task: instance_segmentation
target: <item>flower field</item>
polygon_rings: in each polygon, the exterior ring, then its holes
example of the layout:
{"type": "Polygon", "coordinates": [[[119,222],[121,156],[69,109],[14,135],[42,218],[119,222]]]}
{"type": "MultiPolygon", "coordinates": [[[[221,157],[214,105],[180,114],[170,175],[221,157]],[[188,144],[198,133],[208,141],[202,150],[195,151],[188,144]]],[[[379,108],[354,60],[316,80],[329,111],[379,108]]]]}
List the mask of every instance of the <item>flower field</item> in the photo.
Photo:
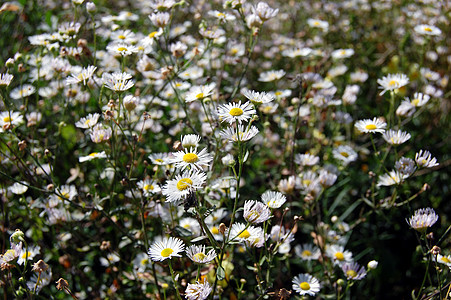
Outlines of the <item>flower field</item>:
{"type": "Polygon", "coordinates": [[[451,299],[450,140],[451,3],[447,1],[374,1],[368,0],[316,1],[186,0],[87,1],[17,0],[0,4],[0,299],[244,299],[451,299]]]}

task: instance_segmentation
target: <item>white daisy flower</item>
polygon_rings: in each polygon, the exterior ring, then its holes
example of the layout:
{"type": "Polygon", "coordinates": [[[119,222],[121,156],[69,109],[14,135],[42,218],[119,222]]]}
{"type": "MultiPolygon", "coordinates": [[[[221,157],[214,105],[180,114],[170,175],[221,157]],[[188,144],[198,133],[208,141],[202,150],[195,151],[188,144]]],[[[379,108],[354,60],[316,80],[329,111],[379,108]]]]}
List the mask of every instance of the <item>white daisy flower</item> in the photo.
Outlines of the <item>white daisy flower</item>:
{"type": "Polygon", "coordinates": [[[174,157],[169,163],[174,163],[176,168],[184,169],[189,168],[193,168],[201,169],[204,167],[209,167],[211,161],[212,161],[213,157],[208,153],[206,147],[199,152],[197,152],[197,148],[186,149],[173,153],[174,157]]]}
{"type": "Polygon", "coordinates": [[[318,279],[309,274],[300,274],[292,279],[292,289],[301,295],[308,295],[313,296],[320,291],[320,284],[318,279]]]}
{"type": "Polygon", "coordinates": [[[379,118],[373,118],[373,120],[368,119],[360,120],[354,124],[356,125],[355,126],[360,132],[365,133],[377,133],[375,132],[381,133],[385,132],[385,129],[387,125],[387,123],[383,121],[379,118]]]}
{"type": "Polygon", "coordinates": [[[14,89],[10,92],[10,97],[13,99],[17,100],[22,98],[27,97],[35,93],[36,89],[35,87],[29,84],[25,84],[20,87],[18,87],[14,89]]]}
{"type": "Polygon", "coordinates": [[[28,251],[27,252],[26,248],[22,248],[18,257],[17,263],[20,265],[24,264],[25,260],[33,260],[34,257],[39,254],[40,250],[40,246],[35,246],[31,247],[28,247],[28,251]]]}
{"type": "Polygon", "coordinates": [[[24,181],[22,182],[16,182],[11,186],[8,188],[13,194],[20,195],[25,193],[28,190],[28,183],[24,181]],[[25,185],[26,183],[27,185],[25,185]]]}
{"type": "Polygon", "coordinates": [[[90,128],[96,125],[100,116],[100,114],[96,113],[92,114],[88,114],[88,116],[84,117],[83,117],[77,122],[75,124],[76,127],[85,129],[90,128]]]}
{"type": "Polygon", "coordinates": [[[420,167],[431,168],[439,165],[436,158],[432,156],[430,152],[426,150],[420,150],[420,152],[416,153],[415,158],[415,160],[418,166],[420,167]]]}
{"type": "Polygon", "coordinates": [[[415,211],[413,216],[408,220],[406,218],[406,221],[409,225],[412,228],[420,232],[424,232],[428,229],[427,228],[432,226],[437,222],[438,218],[438,216],[432,208],[426,207],[428,208],[422,208],[415,211]]]}
{"type": "Polygon", "coordinates": [[[359,280],[363,279],[366,275],[367,273],[364,267],[359,265],[357,262],[349,262],[345,263],[341,266],[344,273],[348,280],[359,280]]]}
{"type": "Polygon", "coordinates": [[[331,54],[332,58],[337,59],[349,58],[350,57],[354,54],[354,50],[352,49],[336,49],[338,50],[334,50],[331,54]]]}
{"type": "Polygon", "coordinates": [[[106,151],[101,151],[103,152],[95,152],[88,154],[90,155],[79,157],[79,162],[81,163],[86,161],[90,161],[94,159],[101,158],[106,158],[107,156],[105,152],[106,151]]]}
{"type": "Polygon", "coordinates": [[[285,74],[286,74],[284,70],[278,70],[276,71],[272,70],[270,71],[264,72],[259,75],[259,77],[258,81],[265,82],[269,82],[281,79],[285,74]]]}
{"type": "Polygon", "coordinates": [[[100,124],[98,124],[94,126],[91,133],[90,134],[91,140],[95,143],[100,143],[106,141],[110,139],[112,135],[112,131],[111,128],[105,128],[100,124]]]}
{"type": "Polygon", "coordinates": [[[13,75],[7,73],[3,73],[1,74],[0,75],[0,87],[5,86],[9,86],[11,82],[14,77],[13,75]]]}
{"type": "Polygon", "coordinates": [[[261,196],[261,198],[262,202],[266,204],[269,208],[276,209],[281,207],[286,201],[286,196],[279,192],[269,190],[264,192],[261,196]]]}
{"type": "Polygon", "coordinates": [[[320,254],[320,249],[313,245],[314,244],[309,244],[305,243],[307,244],[297,245],[294,249],[297,256],[304,260],[315,260],[319,259],[321,252],[320,254]]]}
{"type": "Polygon", "coordinates": [[[92,66],[88,66],[87,68],[83,68],[79,70],[77,70],[70,75],[70,77],[66,78],[66,85],[75,84],[79,84],[77,83],[83,82],[83,85],[86,85],[87,81],[91,78],[97,68],[98,67],[92,66]]]}
{"type": "Polygon", "coordinates": [[[125,72],[121,73],[116,73],[111,74],[107,73],[103,74],[102,79],[106,87],[111,90],[118,92],[121,92],[129,89],[133,87],[135,83],[131,80],[129,80],[133,77],[129,74],[125,72]]]}
{"type": "Polygon", "coordinates": [[[187,287],[185,291],[185,295],[186,299],[191,300],[204,300],[208,298],[213,288],[209,285],[209,282],[205,279],[203,283],[198,282],[197,280],[195,284],[188,283],[187,287]]]}
{"type": "Polygon", "coordinates": [[[382,79],[378,79],[377,82],[380,86],[381,87],[378,87],[383,89],[380,95],[382,95],[387,91],[393,91],[402,87],[408,84],[409,82],[409,78],[404,74],[389,74],[388,76],[384,76],[382,79]]]}
{"type": "Polygon", "coordinates": [[[254,14],[258,16],[262,21],[266,21],[274,17],[278,14],[279,9],[274,9],[269,6],[266,2],[259,2],[255,8],[253,5],[252,9],[254,14]]]}
{"type": "Polygon", "coordinates": [[[329,172],[326,170],[320,170],[318,178],[318,180],[321,185],[322,186],[327,188],[328,187],[332,186],[336,181],[338,176],[336,174],[329,172]]]}
{"type": "Polygon", "coordinates": [[[399,171],[393,170],[388,173],[380,176],[378,181],[377,186],[388,186],[400,184],[400,183],[407,177],[399,172],[399,171]]]}
{"type": "Polygon", "coordinates": [[[196,219],[189,217],[185,217],[187,218],[181,218],[179,221],[179,226],[189,231],[193,236],[197,236],[200,235],[201,231],[201,229],[199,225],[199,223],[196,219]]]}
{"type": "Polygon", "coordinates": [[[0,112],[0,128],[6,129],[9,128],[20,125],[23,121],[23,117],[21,113],[20,112],[6,111],[2,111],[4,112],[0,112]]]}
{"type": "Polygon", "coordinates": [[[170,14],[166,12],[157,12],[159,13],[154,13],[151,15],[149,17],[154,26],[161,28],[165,27],[169,22],[170,18],[170,14]]]}
{"type": "Polygon", "coordinates": [[[409,101],[411,105],[415,107],[419,107],[423,106],[430,100],[430,96],[426,94],[420,93],[415,93],[412,99],[406,98],[405,100],[409,101]]]}
{"type": "Polygon", "coordinates": [[[353,149],[353,148],[347,145],[341,145],[334,149],[332,153],[334,158],[339,160],[343,162],[343,165],[346,165],[356,160],[358,156],[356,152],[353,149]]]}
{"type": "Polygon", "coordinates": [[[192,148],[197,148],[201,138],[199,135],[193,134],[187,134],[189,135],[182,136],[181,139],[181,143],[183,147],[183,148],[187,149],[192,148]]]}
{"type": "Polygon", "coordinates": [[[271,213],[269,207],[265,204],[264,203],[253,200],[247,200],[249,201],[245,201],[244,207],[244,211],[243,216],[246,221],[250,223],[257,224],[261,223],[269,219],[271,215],[271,213]]]}
{"type": "Polygon", "coordinates": [[[395,164],[395,169],[399,172],[406,178],[412,175],[413,173],[416,169],[415,163],[412,159],[404,157],[401,157],[395,164]]]}
{"type": "Polygon", "coordinates": [[[185,171],[182,175],[178,174],[174,179],[167,181],[165,185],[162,189],[163,196],[166,196],[167,202],[172,202],[180,200],[186,197],[189,193],[198,189],[202,187],[206,180],[206,174],[198,170],[194,170],[190,171],[185,171]]]}
{"type": "Polygon", "coordinates": [[[255,105],[261,104],[265,104],[273,101],[275,98],[274,96],[268,93],[264,92],[257,92],[253,90],[244,89],[240,92],[255,105]]]}
{"type": "Polygon", "coordinates": [[[205,264],[209,263],[215,259],[217,255],[214,249],[209,250],[207,254],[205,248],[207,246],[203,245],[192,245],[185,250],[187,256],[194,262],[200,264],[205,264]]]}
{"type": "Polygon", "coordinates": [[[152,261],[163,261],[169,258],[170,259],[173,257],[181,257],[180,253],[184,251],[185,246],[182,240],[177,238],[169,237],[164,238],[156,240],[150,247],[148,253],[149,256],[152,261]]]}
{"type": "Polygon", "coordinates": [[[444,264],[450,268],[451,268],[451,255],[449,255],[445,256],[441,254],[437,254],[436,260],[439,264],[440,263],[444,264]]]}
{"type": "Polygon", "coordinates": [[[211,11],[209,11],[208,14],[212,16],[217,18],[218,20],[222,22],[231,21],[235,20],[236,18],[234,15],[222,12],[215,10],[211,11]]]}
{"type": "Polygon", "coordinates": [[[234,223],[231,228],[226,231],[225,236],[229,235],[228,230],[230,230],[230,238],[229,242],[232,241],[243,243],[248,247],[262,247],[265,240],[264,233],[263,229],[259,227],[249,226],[248,225],[246,229],[246,225],[242,223],[234,223]]]}
{"type": "Polygon", "coordinates": [[[159,186],[155,180],[147,179],[146,179],[138,182],[137,185],[142,191],[144,196],[147,197],[151,196],[152,194],[159,193],[161,190],[160,186],[159,186]]]}
{"type": "Polygon", "coordinates": [[[401,131],[402,130],[394,130],[390,129],[382,134],[382,136],[386,142],[392,145],[399,145],[405,142],[411,138],[411,136],[409,133],[401,131]]]}
{"type": "Polygon", "coordinates": [[[242,104],[240,100],[239,103],[229,103],[222,105],[218,107],[218,114],[221,122],[227,121],[230,125],[237,121],[239,125],[244,121],[248,121],[251,117],[256,112],[253,106],[250,102],[246,102],[242,104]]]}
{"type": "Polygon", "coordinates": [[[309,18],[307,21],[308,25],[311,27],[315,28],[319,28],[323,30],[323,31],[327,31],[329,25],[327,21],[321,21],[323,20],[309,18]]]}
{"type": "Polygon", "coordinates": [[[189,89],[185,96],[185,100],[187,103],[192,102],[196,100],[201,100],[212,95],[213,91],[216,86],[215,82],[210,84],[201,86],[194,86],[189,89]]]}
{"type": "Polygon", "coordinates": [[[353,261],[352,257],[352,253],[349,251],[344,249],[344,247],[340,245],[330,245],[326,250],[326,254],[329,258],[333,260],[334,264],[336,264],[340,265],[346,262],[351,262],[353,261]]]}
{"type": "Polygon", "coordinates": [[[231,127],[228,127],[220,132],[221,137],[226,140],[229,140],[229,142],[247,141],[251,139],[256,135],[258,134],[259,130],[254,126],[246,127],[245,129],[243,125],[239,125],[235,128],[231,127]]]}
{"type": "Polygon", "coordinates": [[[435,26],[431,25],[421,24],[420,25],[416,25],[413,30],[419,34],[424,35],[437,36],[441,34],[441,30],[435,26]]]}
{"type": "Polygon", "coordinates": [[[156,165],[165,165],[170,164],[170,161],[172,157],[172,154],[166,153],[153,153],[148,156],[152,163],[156,165]]]}
{"type": "Polygon", "coordinates": [[[294,162],[299,165],[304,166],[313,166],[319,163],[319,159],[320,160],[318,156],[313,155],[306,153],[308,154],[296,154],[294,162]]]}

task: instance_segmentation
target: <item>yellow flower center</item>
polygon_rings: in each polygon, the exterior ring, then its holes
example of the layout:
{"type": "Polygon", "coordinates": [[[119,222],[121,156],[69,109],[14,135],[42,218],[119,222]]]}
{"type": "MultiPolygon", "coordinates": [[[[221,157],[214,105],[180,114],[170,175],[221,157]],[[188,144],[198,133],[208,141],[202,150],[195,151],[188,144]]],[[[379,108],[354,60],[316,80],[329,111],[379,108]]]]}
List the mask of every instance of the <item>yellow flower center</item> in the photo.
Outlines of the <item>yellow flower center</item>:
{"type": "Polygon", "coordinates": [[[199,160],[198,156],[194,153],[186,153],[183,157],[183,161],[187,163],[194,163],[198,161],[199,160]]]}
{"type": "Polygon", "coordinates": [[[186,190],[188,188],[193,184],[192,180],[189,178],[182,178],[177,184],[177,189],[180,191],[186,190]]]}
{"type": "Polygon", "coordinates": [[[424,27],[424,31],[431,32],[432,32],[432,29],[429,27],[424,27]]]}
{"type": "Polygon", "coordinates": [[[90,153],[89,155],[90,157],[94,157],[99,153],[95,152],[92,152],[94,153],[90,153]]]}
{"type": "Polygon", "coordinates": [[[204,96],[204,94],[202,93],[200,93],[195,96],[197,100],[198,99],[205,97],[204,96]]]}
{"type": "Polygon", "coordinates": [[[277,91],[276,90],[275,95],[278,96],[282,95],[282,92],[281,91],[277,91]]]}
{"type": "Polygon", "coordinates": [[[122,52],[123,51],[127,51],[127,48],[123,47],[119,47],[117,50],[117,51],[122,52]]]}
{"type": "Polygon", "coordinates": [[[163,159],[155,159],[155,161],[159,163],[163,163],[164,162],[163,159]]]}
{"type": "Polygon", "coordinates": [[[24,259],[29,258],[30,258],[31,254],[29,251],[27,251],[23,253],[21,257],[24,259]]]}
{"type": "Polygon", "coordinates": [[[312,255],[311,251],[307,250],[304,250],[302,253],[303,256],[311,256],[312,255]]]}
{"type": "Polygon", "coordinates": [[[446,264],[451,263],[451,260],[447,257],[443,257],[442,256],[441,261],[446,264]]]}
{"type": "Polygon", "coordinates": [[[347,152],[340,152],[341,155],[346,158],[350,156],[349,155],[347,152]]]}
{"type": "Polygon", "coordinates": [[[321,24],[317,21],[314,21],[313,24],[314,26],[318,26],[321,24]]]}
{"type": "Polygon", "coordinates": [[[219,234],[219,231],[217,227],[213,227],[211,230],[212,233],[215,234],[219,234]]]}
{"type": "Polygon", "coordinates": [[[239,116],[243,114],[244,112],[241,108],[235,107],[236,108],[232,108],[229,113],[231,114],[229,115],[235,116],[239,116]]]}
{"type": "Polygon", "coordinates": [[[377,126],[374,124],[369,124],[364,127],[368,130],[373,130],[377,129],[377,126]]]}
{"type": "Polygon", "coordinates": [[[198,253],[193,256],[197,261],[201,261],[205,259],[206,255],[204,253],[200,252],[198,253]]]}
{"type": "Polygon", "coordinates": [[[154,188],[154,186],[150,184],[147,184],[142,188],[147,191],[149,190],[153,190],[154,188]]]}
{"type": "Polygon", "coordinates": [[[353,278],[357,276],[357,272],[353,270],[348,270],[346,273],[347,277],[353,278]]]}
{"type": "Polygon", "coordinates": [[[143,258],[140,262],[141,265],[146,265],[148,262],[148,258],[143,258]]]}
{"type": "Polygon", "coordinates": [[[119,35],[118,38],[123,40],[127,38],[123,35],[119,35]]]}
{"type": "Polygon", "coordinates": [[[3,119],[3,120],[5,123],[10,122],[13,120],[8,116],[3,119]]]}
{"type": "Polygon", "coordinates": [[[343,261],[344,259],[344,254],[342,252],[339,252],[335,253],[335,258],[340,261],[343,261]]]}
{"type": "Polygon", "coordinates": [[[305,179],[306,180],[302,180],[302,183],[307,186],[309,186],[311,184],[311,180],[305,179]]]}
{"type": "Polygon", "coordinates": [[[388,84],[390,87],[393,86],[397,85],[399,83],[395,80],[391,80],[388,84]]]}
{"type": "Polygon", "coordinates": [[[158,32],[156,31],[149,33],[148,36],[150,38],[154,38],[155,36],[158,32]]]}
{"type": "Polygon", "coordinates": [[[303,283],[299,283],[301,284],[299,285],[302,290],[310,290],[310,286],[309,283],[305,282],[301,282],[303,283]]]}
{"type": "Polygon", "coordinates": [[[161,251],[161,256],[165,257],[169,257],[174,251],[170,248],[167,248],[161,251]]]}
{"type": "Polygon", "coordinates": [[[248,221],[252,223],[253,222],[259,218],[260,217],[260,213],[259,212],[254,210],[255,211],[250,212],[250,215],[249,213],[247,220],[248,218],[248,221]]]}
{"type": "Polygon", "coordinates": [[[340,53],[341,55],[345,55],[346,53],[346,51],[345,50],[341,50],[340,53]]]}
{"type": "Polygon", "coordinates": [[[420,101],[419,99],[413,99],[411,102],[412,105],[417,106],[418,106],[418,105],[420,101]]]}
{"type": "Polygon", "coordinates": [[[240,233],[238,237],[241,238],[242,238],[246,239],[250,237],[250,234],[248,230],[245,230],[241,233],[240,233]]]}

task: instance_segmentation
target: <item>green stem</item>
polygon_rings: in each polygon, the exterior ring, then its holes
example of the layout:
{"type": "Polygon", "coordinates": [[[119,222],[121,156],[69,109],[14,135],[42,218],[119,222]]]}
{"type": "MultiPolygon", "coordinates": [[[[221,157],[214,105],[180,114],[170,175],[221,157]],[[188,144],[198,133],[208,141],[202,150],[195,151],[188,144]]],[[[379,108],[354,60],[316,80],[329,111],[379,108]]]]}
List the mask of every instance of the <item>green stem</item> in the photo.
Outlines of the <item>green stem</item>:
{"type": "Polygon", "coordinates": [[[175,274],[173,270],[172,263],[171,259],[169,259],[169,265],[171,276],[173,281],[174,287],[176,291],[177,297],[177,299],[182,300],[180,293],[178,289],[177,282],[175,279],[175,274]]]}

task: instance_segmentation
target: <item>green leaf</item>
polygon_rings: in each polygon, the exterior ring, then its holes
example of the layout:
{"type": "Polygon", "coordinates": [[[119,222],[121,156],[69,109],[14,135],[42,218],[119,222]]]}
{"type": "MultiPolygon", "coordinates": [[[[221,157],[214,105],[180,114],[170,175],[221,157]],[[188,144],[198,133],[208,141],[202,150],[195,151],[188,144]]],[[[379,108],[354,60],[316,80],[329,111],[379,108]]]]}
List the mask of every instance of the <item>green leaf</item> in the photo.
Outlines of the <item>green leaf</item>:
{"type": "Polygon", "coordinates": [[[217,275],[218,280],[224,280],[225,278],[225,271],[223,267],[221,265],[219,268],[218,266],[216,277],[217,275]]]}

